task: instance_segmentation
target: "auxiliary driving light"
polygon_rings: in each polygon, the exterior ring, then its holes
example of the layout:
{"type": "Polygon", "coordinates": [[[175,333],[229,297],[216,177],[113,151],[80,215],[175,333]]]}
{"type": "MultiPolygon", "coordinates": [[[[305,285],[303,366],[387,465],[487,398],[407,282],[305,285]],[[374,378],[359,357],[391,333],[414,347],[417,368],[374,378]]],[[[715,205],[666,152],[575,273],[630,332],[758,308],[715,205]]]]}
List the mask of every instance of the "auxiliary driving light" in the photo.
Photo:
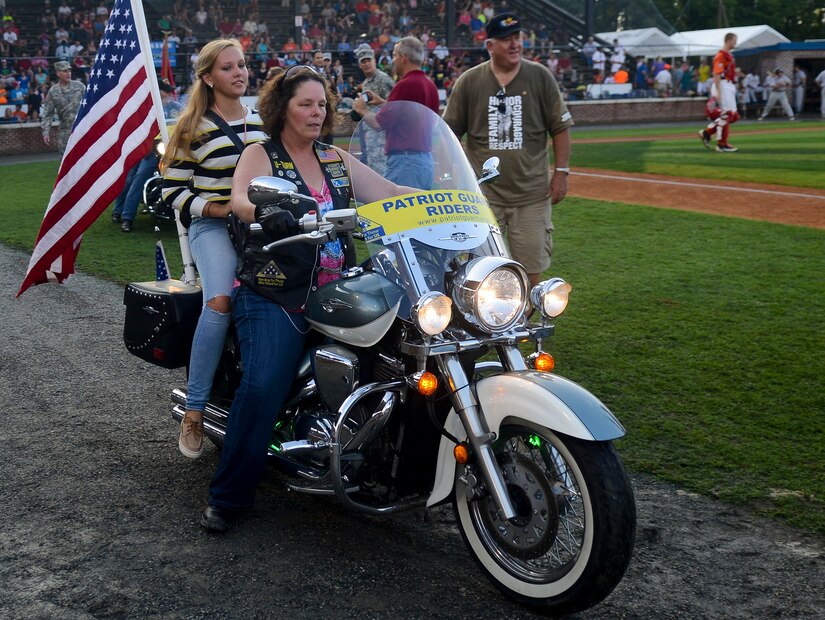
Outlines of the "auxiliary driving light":
{"type": "Polygon", "coordinates": [[[530,299],[534,307],[538,309],[545,316],[549,318],[554,318],[563,313],[567,306],[570,292],[572,290],[572,286],[561,278],[554,278],[537,284],[530,292],[530,299]]]}
{"type": "Polygon", "coordinates": [[[411,309],[411,316],[416,326],[424,335],[433,336],[443,332],[448,326],[450,322],[452,314],[451,308],[453,303],[448,297],[441,293],[431,291],[422,295],[411,309]]]}

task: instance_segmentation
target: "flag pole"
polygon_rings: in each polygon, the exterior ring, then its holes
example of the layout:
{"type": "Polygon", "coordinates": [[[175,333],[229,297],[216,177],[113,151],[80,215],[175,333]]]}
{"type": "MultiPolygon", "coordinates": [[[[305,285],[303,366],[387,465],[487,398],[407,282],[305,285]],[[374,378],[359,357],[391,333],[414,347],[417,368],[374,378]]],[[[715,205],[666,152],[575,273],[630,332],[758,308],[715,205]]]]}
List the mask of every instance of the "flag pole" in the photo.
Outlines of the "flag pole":
{"type": "MultiPolygon", "coordinates": [[[[168,144],[169,134],[161,100],[146,22],[141,0],[131,0],[132,9],[138,31],[137,34],[140,42],[154,107],[157,114],[161,139],[164,144],[168,144]]],[[[174,209],[175,219],[184,271],[181,280],[189,284],[195,284],[196,280],[195,266],[188,240],[188,231],[180,221],[180,213],[178,209],[174,209]]]]}
{"type": "Polygon", "coordinates": [[[168,143],[168,129],[166,125],[154,63],[145,17],[142,5],[142,0],[131,0],[131,4],[137,28],[137,35],[140,43],[154,108],[157,114],[159,127],[161,138],[164,143],[168,143]]]}

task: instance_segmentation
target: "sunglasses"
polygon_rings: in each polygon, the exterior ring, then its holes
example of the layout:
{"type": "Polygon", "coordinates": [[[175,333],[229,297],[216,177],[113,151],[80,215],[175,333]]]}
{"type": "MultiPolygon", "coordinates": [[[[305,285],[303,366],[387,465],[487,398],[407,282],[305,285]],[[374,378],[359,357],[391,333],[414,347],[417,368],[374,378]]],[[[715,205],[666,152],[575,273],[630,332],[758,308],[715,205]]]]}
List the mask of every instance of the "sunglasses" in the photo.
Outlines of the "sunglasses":
{"type": "Polygon", "coordinates": [[[506,92],[504,86],[495,94],[498,100],[498,104],[497,109],[500,114],[504,114],[506,111],[506,92]]]}
{"type": "Polygon", "coordinates": [[[309,65],[295,65],[291,67],[284,73],[282,78],[278,85],[278,90],[282,91],[287,80],[297,77],[303,73],[304,75],[309,74],[321,76],[320,75],[317,70],[313,67],[309,65]]]}
{"type": "Polygon", "coordinates": [[[284,75],[284,80],[288,79],[292,76],[299,74],[303,70],[308,70],[314,74],[318,74],[317,70],[313,66],[309,65],[294,65],[287,70],[284,75]]]}

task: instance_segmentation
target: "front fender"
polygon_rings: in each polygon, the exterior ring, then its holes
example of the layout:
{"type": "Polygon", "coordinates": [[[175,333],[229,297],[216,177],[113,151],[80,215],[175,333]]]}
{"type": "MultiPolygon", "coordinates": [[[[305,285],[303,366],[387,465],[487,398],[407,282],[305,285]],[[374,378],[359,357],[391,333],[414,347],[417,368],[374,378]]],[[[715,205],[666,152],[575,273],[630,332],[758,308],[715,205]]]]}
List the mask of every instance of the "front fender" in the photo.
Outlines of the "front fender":
{"type": "MultiPolygon", "coordinates": [[[[479,406],[490,431],[498,434],[502,422],[511,418],[526,420],[563,434],[590,441],[607,441],[619,438],[625,434],[625,429],[605,405],[591,393],[574,382],[557,375],[526,370],[497,374],[480,380],[474,385],[479,406]]],[[[454,484],[456,463],[453,456],[453,442],[442,436],[439,450],[435,481],[427,505],[431,506],[447,498],[454,484]]],[[[445,429],[462,442],[468,436],[459,417],[453,408],[445,421],[445,429]]]]}

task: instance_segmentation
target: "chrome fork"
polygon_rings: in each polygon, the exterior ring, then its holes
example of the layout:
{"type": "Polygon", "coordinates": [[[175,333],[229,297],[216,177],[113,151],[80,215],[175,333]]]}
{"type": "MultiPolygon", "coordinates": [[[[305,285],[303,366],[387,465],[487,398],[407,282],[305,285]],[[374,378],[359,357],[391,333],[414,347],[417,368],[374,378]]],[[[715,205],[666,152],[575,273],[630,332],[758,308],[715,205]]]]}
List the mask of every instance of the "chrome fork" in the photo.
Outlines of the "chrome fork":
{"type": "Polygon", "coordinates": [[[458,359],[452,355],[442,355],[435,358],[442,374],[450,383],[453,404],[467,432],[469,440],[478,458],[478,466],[488,486],[489,491],[500,514],[506,520],[514,519],[516,514],[492,448],[494,436],[490,431],[473,392],[470,387],[470,381],[458,359]]]}

